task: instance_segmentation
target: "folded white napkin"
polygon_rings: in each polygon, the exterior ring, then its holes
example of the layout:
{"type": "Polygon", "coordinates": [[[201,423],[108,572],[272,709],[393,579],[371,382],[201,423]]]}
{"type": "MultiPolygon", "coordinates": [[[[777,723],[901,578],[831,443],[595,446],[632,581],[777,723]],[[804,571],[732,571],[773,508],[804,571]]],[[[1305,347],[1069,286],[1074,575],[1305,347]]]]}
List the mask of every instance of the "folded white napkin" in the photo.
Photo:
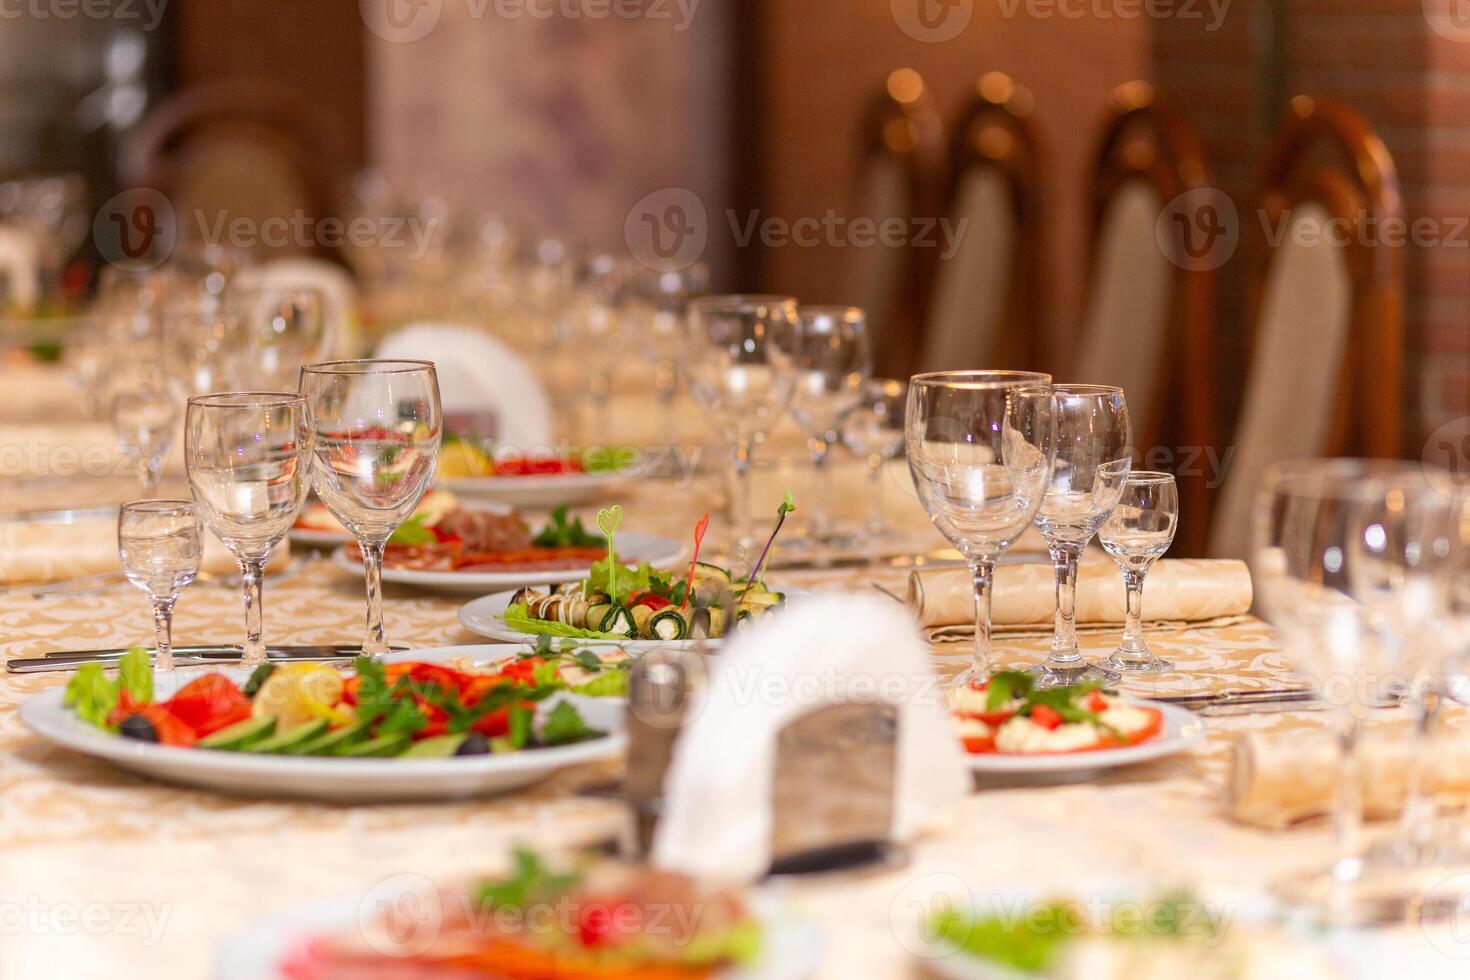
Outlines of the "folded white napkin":
{"type": "Polygon", "coordinates": [[[31,228],[15,223],[0,224],[0,275],[6,279],[7,292],[0,299],[16,313],[26,315],[34,311],[39,300],[41,251],[41,240],[31,228]]]}
{"type": "MultiPolygon", "coordinates": [[[[710,676],[704,695],[690,706],[692,719],[680,734],[664,786],[664,809],[654,838],[652,861],[659,866],[723,880],[750,882],[771,866],[773,776],[778,736],[786,725],[830,704],[890,703],[898,712],[891,840],[910,840],[966,795],[970,785],[959,746],[940,705],[931,662],[911,617],[891,603],[854,594],[805,598],[759,622],[709,661],[710,676]]],[[[851,775],[839,769],[830,773],[830,786],[812,785],[812,793],[832,792],[851,775]]]]}
{"type": "Polygon", "coordinates": [[[322,347],[323,356],[329,358],[347,358],[355,355],[358,317],[358,304],[356,287],[350,274],[340,266],[324,260],[307,256],[293,256],[242,269],[234,279],[240,284],[255,287],[314,287],[323,294],[325,329],[322,347]]]}
{"type": "Polygon", "coordinates": [[[434,361],[437,370],[443,410],[447,414],[457,412],[491,413],[496,418],[496,444],[530,450],[551,445],[551,412],[547,397],[530,366],[503,342],[471,327],[434,323],[419,323],[410,325],[382,340],[375,355],[381,358],[408,358],[434,361]]]}

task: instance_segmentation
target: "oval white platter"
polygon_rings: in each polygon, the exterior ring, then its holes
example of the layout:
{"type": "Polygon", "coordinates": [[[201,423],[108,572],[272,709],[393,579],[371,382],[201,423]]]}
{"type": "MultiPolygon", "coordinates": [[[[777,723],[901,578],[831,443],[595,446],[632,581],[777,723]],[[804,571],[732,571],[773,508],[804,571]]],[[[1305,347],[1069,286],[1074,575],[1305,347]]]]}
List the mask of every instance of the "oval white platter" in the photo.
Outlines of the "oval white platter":
{"type": "MultiPolygon", "coordinates": [[[[520,632],[507,626],[502,618],[516,589],[483,596],[462,606],[458,615],[459,622],[464,628],[477,635],[505,643],[524,644],[537,642],[540,635],[520,632]]],[[[699,641],[686,639],[678,641],[656,640],[629,640],[599,639],[575,641],[581,643],[603,643],[615,645],[630,651],[642,651],[655,648],[692,647],[699,641]]],[[[788,603],[809,593],[800,590],[786,590],[788,603]]],[[[554,642],[560,638],[552,637],[554,642]]]]}
{"type": "Polygon", "coordinates": [[[549,509],[564,504],[576,504],[607,495],[633,478],[633,474],[623,471],[535,475],[440,478],[435,485],[460,496],[493,500],[516,507],[549,509]]]}
{"type": "MultiPolygon", "coordinates": [[[[216,958],[214,976],[221,980],[282,980],[279,964],[298,944],[315,936],[359,928],[365,909],[364,895],[345,895],[340,898],[319,902],[263,918],[224,941],[216,958]]],[[[755,961],[740,968],[717,973],[718,980],[804,980],[815,973],[822,960],[825,944],[821,930],[810,920],[794,916],[774,895],[751,894],[751,908],[763,927],[762,951],[755,961]]],[[[382,910],[370,902],[365,911],[372,915],[382,910]]]]}
{"type": "MultiPolygon", "coordinates": [[[[449,593],[483,595],[489,592],[526,586],[559,584],[584,578],[588,571],[588,567],[547,571],[426,571],[395,568],[385,565],[382,571],[382,581],[449,593]]],[[[617,535],[616,545],[619,556],[629,564],[646,562],[658,568],[680,562],[686,554],[684,547],[676,541],[661,536],[637,532],[622,532],[617,535]]],[[[344,547],[333,553],[333,561],[336,565],[361,577],[363,573],[361,562],[350,556],[344,547]]]]}
{"type": "Polygon", "coordinates": [[[1157,736],[1137,745],[1119,748],[1065,753],[1041,754],[1006,754],[996,753],[970,754],[966,756],[970,769],[977,774],[1036,775],[1075,773],[1127,766],[1173,755],[1187,750],[1203,738],[1204,726],[1200,718],[1186,708],[1162,702],[1128,699],[1129,704],[1160,710],[1163,716],[1163,728],[1157,736]]]}
{"type": "MultiPolygon", "coordinates": [[[[237,795],[290,797],[341,803],[453,800],[516,789],[535,782],[565,767],[615,757],[626,749],[623,699],[569,696],[590,726],[608,732],[605,737],[565,746],[527,750],[508,754],[436,759],[347,759],[268,755],[163,746],[103,732],[80,719],[62,704],[64,688],[60,686],[33,695],[20,706],[19,718],[35,734],[65,748],[108,761],[130,771],[156,779],[237,795]]],[[[440,661],[453,656],[500,659],[512,651],[505,648],[470,646],[398,653],[390,659],[440,661]]],[[[161,698],[205,671],[182,668],[175,679],[156,677],[161,698]]],[[[250,671],[226,666],[218,671],[242,684],[250,671]]]]}

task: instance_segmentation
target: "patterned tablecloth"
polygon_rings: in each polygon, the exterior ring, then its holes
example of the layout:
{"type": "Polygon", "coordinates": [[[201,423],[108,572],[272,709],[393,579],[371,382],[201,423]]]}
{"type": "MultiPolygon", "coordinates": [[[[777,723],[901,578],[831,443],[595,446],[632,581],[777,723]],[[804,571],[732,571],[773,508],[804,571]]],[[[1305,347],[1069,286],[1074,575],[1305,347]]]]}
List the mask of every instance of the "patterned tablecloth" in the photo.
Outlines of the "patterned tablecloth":
{"type": "MultiPolygon", "coordinates": [[[[625,825],[620,805],[574,792],[617,774],[617,763],[584,767],[512,796],[437,805],[332,806],[276,800],[238,799],[153,783],[45,744],[21,728],[18,703],[67,675],[4,675],[0,693],[0,977],[205,978],[220,940],[263,914],[366,889],[395,874],[450,878],[499,869],[511,841],[568,848],[607,838],[625,825]]],[[[1197,753],[1068,784],[981,784],[941,831],[918,843],[903,870],[785,886],[794,907],[818,920],[828,936],[821,978],[920,976],[921,968],[904,945],[912,934],[922,896],[964,885],[977,896],[1004,889],[1080,888],[1105,879],[1140,879],[1256,890],[1275,873],[1328,860],[1330,835],[1320,823],[1273,834],[1232,824],[1222,814],[1222,782],[1232,736],[1253,729],[1295,730],[1326,725],[1325,714],[1300,711],[1208,718],[1208,736],[1197,753]]],[[[48,650],[120,645],[149,639],[151,619],[139,592],[120,587],[81,598],[0,597],[0,656],[37,656],[48,650]]],[[[1249,618],[1224,628],[1172,630],[1149,638],[1179,670],[1155,681],[1125,685],[1134,694],[1292,684],[1288,667],[1264,623],[1249,618]]],[[[274,642],[353,641],[361,634],[362,583],[324,562],[298,562],[296,569],[266,589],[267,639],[274,642]]],[[[644,480],[625,497],[625,527],[684,534],[716,495],[706,476],[689,485],[644,480]]],[[[480,642],[456,623],[459,600],[388,588],[387,625],[391,640],[428,646],[480,642]]],[[[242,627],[240,597],[215,585],[196,584],[180,601],[175,630],[180,642],[237,641],[242,627]]],[[[884,564],[839,570],[783,572],[782,581],[801,588],[869,590],[872,581],[901,593],[906,570],[884,564]]],[[[1002,639],[1001,660],[1026,665],[1043,656],[1045,637],[1002,639]]],[[[1106,632],[1083,636],[1088,653],[1105,653],[1118,637],[1106,632]]],[[[963,644],[935,649],[945,671],[966,656],[963,644]]],[[[1420,973],[1467,965],[1439,956],[1428,959],[1420,973]]],[[[1408,936],[1410,952],[1434,952],[1422,937],[1408,936]]]]}

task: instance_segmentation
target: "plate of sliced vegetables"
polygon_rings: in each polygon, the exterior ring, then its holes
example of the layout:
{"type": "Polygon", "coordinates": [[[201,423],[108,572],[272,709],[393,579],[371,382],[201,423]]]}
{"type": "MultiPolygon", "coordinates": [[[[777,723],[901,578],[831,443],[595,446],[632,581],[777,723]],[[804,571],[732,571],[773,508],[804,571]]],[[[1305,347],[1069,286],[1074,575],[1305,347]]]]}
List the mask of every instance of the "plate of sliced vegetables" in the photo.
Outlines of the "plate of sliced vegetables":
{"type": "Polygon", "coordinates": [[[1203,724],[1194,713],[1177,705],[1122,697],[1102,691],[1096,683],[1037,689],[1030,674],[1011,670],[994,673],[988,681],[946,690],[954,731],[966,750],[971,769],[978,773],[1013,774],[1074,772],[1124,766],[1172,755],[1189,749],[1203,737],[1203,724]]]}
{"type": "Polygon", "coordinates": [[[515,852],[508,873],[432,887],[427,883],[387,880],[367,895],[350,895],[265,918],[228,940],[218,955],[215,974],[222,980],[304,980],[351,976],[457,980],[469,977],[536,977],[542,980],[589,980],[593,978],[717,978],[721,980],[797,980],[810,976],[820,964],[824,941],[816,925],[789,912],[777,896],[698,880],[680,873],[590,855],[556,862],[524,848],[515,852]]]}
{"type": "Polygon", "coordinates": [[[549,508],[559,505],[580,503],[608,494],[632,478],[629,466],[638,451],[630,447],[593,447],[568,451],[521,452],[507,448],[489,449],[474,440],[448,436],[440,452],[437,486],[461,495],[497,501],[511,506],[549,508]]]}
{"type": "Polygon", "coordinates": [[[428,651],[424,658],[379,662],[360,657],[355,663],[273,662],[251,671],[241,668],[154,674],[146,651],[137,648],[121,658],[115,675],[100,664],[85,664],[66,686],[37,693],[20,706],[20,718],[33,732],[54,743],[150,777],[235,794],[287,796],[339,802],[374,802],[461,798],[522,787],[565,767],[617,756],[625,746],[622,699],[577,693],[556,664],[539,657],[514,657],[476,666],[470,653],[462,662],[436,662],[444,651],[428,651]]]}

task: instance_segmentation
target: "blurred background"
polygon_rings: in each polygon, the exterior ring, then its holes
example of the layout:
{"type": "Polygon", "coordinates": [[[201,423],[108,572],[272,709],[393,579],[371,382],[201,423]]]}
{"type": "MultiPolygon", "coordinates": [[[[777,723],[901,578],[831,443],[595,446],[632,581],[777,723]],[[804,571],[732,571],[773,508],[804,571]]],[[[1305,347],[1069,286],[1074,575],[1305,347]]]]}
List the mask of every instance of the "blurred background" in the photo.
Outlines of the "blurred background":
{"type": "Polygon", "coordinates": [[[1342,371],[1356,380],[1333,391],[1340,406],[1377,375],[1388,397],[1341,412],[1325,448],[1416,456],[1435,432],[1470,410],[1470,12],[1458,0],[134,0],[73,6],[68,0],[28,0],[0,18],[0,218],[13,227],[42,228],[40,245],[16,245],[0,230],[0,281],[8,291],[17,336],[42,355],[57,333],[34,323],[82,307],[105,285],[103,270],[164,251],[225,270],[300,252],[342,267],[362,293],[345,353],[416,317],[439,315],[548,344],[557,330],[523,315],[538,294],[586,281],[598,253],[658,268],[707,265],[712,286],[867,306],[883,374],[903,376],[919,367],[1047,366],[1060,376],[1076,368],[1102,304],[1129,330],[1129,274],[1140,270],[1119,252],[1121,266],[1105,263],[1109,180],[1171,168],[1153,187],[1158,236],[1168,233],[1169,189],[1209,195],[1191,199],[1187,225],[1208,236],[1225,227],[1227,248],[1173,263],[1194,277],[1169,287],[1193,312],[1157,316],[1182,337],[1206,337],[1173,375],[1207,379],[1208,418],[1191,443],[1231,446],[1251,383],[1252,355],[1260,351],[1272,196],[1302,183],[1289,177],[1299,158],[1335,153],[1360,200],[1346,211],[1349,321],[1342,371]],[[1155,127],[1108,161],[1105,136],[1132,109],[1167,106],[1170,123],[1155,127]],[[939,342],[946,305],[978,320],[995,306],[992,347],[939,342]],[[1008,182],[998,205],[965,197],[967,166],[999,164],[1008,182]],[[1326,151],[1292,144],[1282,127],[1337,107],[1326,151]],[[903,216],[896,243],[871,244],[853,219],[903,216]],[[1383,221],[1399,220],[1409,234],[1384,248],[1383,221]],[[552,275],[552,285],[528,286],[528,269],[552,275]],[[115,196],[140,187],[162,197],[115,196]]]}

